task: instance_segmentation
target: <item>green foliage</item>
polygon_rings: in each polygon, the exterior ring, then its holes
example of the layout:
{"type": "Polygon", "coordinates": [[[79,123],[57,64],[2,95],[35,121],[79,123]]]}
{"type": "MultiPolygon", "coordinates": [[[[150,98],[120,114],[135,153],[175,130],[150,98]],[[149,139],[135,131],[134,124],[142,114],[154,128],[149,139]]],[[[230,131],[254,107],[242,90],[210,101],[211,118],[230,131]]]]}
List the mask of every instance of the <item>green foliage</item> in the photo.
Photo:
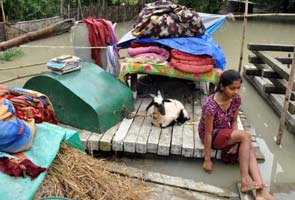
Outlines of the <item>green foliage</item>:
{"type": "Polygon", "coordinates": [[[182,5],[186,6],[193,9],[198,12],[215,13],[217,13],[219,10],[223,2],[223,0],[197,0],[199,1],[193,0],[179,0],[178,3],[182,5]]]}
{"type": "Polygon", "coordinates": [[[256,3],[255,6],[255,7],[261,9],[259,10],[263,10],[266,12],[274,12],[287,13],[291,13],[295,12],[295,1],[293,0],[263,0],[265,1],[257,0],[252,0],[252,2],[256,3]]]}
{"type": "Polygon", "coordinates": [[[23,53],[21,49],[19,48],[12,48],[5,51],[1,52],[0,53],[0,60],[5,61],[11,61],[23,55],[23,53]]]}
{"type": "Polygon", "coordinates": [[[6,15],[8,15],[8,21],[12,22],[13,21],[18,21],[22,20],[22,21],[52,17],[58,15],[59,15],[60,9],[60,0],[4,0],[4,7],[6,15]]]}

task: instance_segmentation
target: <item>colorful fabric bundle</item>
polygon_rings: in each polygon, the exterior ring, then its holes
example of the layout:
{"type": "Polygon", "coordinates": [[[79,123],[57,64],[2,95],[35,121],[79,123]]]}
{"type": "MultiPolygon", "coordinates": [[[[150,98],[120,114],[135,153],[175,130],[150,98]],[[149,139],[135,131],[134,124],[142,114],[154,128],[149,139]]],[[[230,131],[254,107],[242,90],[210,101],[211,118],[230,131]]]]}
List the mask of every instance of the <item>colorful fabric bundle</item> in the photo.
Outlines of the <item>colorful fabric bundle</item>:
{"type": "Polygon", "coordinates": [[[58,123],[54,113],[53,107],[50,101],[47,96],[38,92],[21,88],[14,87],[8,86],[0,85],[0,98],[4,98],[9,100],[11,101],[16,112],[15,113],[16,117],[18,118],[26,121],[32,118],[34,118],[34,119],[36,123],[47,122],[56,124],[58,123]]]}
{"type": "Polygon", "coordinates": [[[172,59],[171,57],[170,65],[176,68],[181,71],[192,73],[203,73],[211,71],[215,65],[215,60],[211,57],[207,55],[194,55],[182,52],[175,49],[172,49],[171,54],[172,59]]]}
{"type": "Polygon", "coordinates": [[[157,1],[159,2],[152,3],[143,8],[140,13],[136,20],[136,24],[135,28],[132,32],[133,35],[137,37],[150,37],[155,39],[171,37],[196,36],[203,35],[205,31],[205,28],[203,24],[199,15],[194,11],[183,6],[166,1],[167,2],[157,1]]]}
{"type": "Polygon", "coordinates": [[[19,152],[30,146],[32,142],[32,138],[35,132],[34,121],[30,120],[29,124],[22,120],[17,118],[15,115],[15,110],[11,102],[6,99],[0,99],[0,151],[12,153],[19,152]]]}

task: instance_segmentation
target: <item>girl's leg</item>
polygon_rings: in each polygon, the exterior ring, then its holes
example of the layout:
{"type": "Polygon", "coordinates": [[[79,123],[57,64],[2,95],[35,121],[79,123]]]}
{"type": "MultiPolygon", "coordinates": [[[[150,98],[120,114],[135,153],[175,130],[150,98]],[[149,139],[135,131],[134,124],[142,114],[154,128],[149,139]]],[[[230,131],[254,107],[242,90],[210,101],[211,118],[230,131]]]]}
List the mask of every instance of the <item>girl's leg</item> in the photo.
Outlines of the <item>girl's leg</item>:
{"type": "Polygon", "coordinates": [[[249,170],[249,171],[252,179],[258,184],[263,184],[263,182],[260,171],[258,165],[254,151],[251,145],[250,157],[249,170]]]}
{"type": "MultiPolygon", "coordinates": [[[[251,148],[250,157],[250,163],[249,168],[250,174],[253,180],[258,184],[263,184],[263,181],[261,175],[256,158],[255,153],[253,149],[254,148],[251,148]]],[[[256,192],[256,198],[258,199],[262,197],[267,200],[273,200],[274,198],[266,189],[264,186],[262,189],[258,189],[256,192]]]]}
{"type": "Polygon", "coordinates": [[[250,164],[250,159],[251,143],[251,139],[250,134],[246,133],[245,135],[245,131],[235,130],[231,135],[231,136],[228,142],[230,143],[228,144],[240,143],[239,152],[240,172],[243,185],[244,184],[246,184],[250,182],[250,177],[249,173],[250,169],[249,170],[250,164]]]}

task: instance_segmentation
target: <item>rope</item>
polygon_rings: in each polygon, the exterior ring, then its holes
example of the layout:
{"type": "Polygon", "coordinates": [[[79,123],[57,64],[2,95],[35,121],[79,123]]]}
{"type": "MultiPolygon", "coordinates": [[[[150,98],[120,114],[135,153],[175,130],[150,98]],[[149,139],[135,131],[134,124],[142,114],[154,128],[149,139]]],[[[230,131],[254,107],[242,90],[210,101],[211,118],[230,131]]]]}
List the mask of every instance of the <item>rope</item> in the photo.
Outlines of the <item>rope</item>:
{"type": "Polygon", "coordinates": [[[141,114],[137,114],[133,112],[131,113],[130,113],[125,117],[128,119],[130,119],[141,116],[144,117],[146,117],[146,115],[141,114]]]}
{"type": "Polygon", "coordinates": [[[31,74],[22,76],[18,76],[13,78],[2,81],[0,81],[0,85],[1,84],[9,82],[20,79],[33,76],[38,75],[49,71],[42,71],[42,72],[31,74]]]}
{"type": "Polygon", "coordinates": [[[105,49],[108,47],[93,47],[77,46],[54,46],[38,45],[20,45],[21,48],[60,48],[64,49],[68,48],[77,49],[105,49]]]}
{"type": "Polygon", "coordinates": [[[18,69],[22,68],[31,67],[33,66],[47,64],[44,62],[40,63],[27,65],[24,65],[12,67],[4,68],[0,68],[0,71],[2,71],[14,69],[18,69]]]}

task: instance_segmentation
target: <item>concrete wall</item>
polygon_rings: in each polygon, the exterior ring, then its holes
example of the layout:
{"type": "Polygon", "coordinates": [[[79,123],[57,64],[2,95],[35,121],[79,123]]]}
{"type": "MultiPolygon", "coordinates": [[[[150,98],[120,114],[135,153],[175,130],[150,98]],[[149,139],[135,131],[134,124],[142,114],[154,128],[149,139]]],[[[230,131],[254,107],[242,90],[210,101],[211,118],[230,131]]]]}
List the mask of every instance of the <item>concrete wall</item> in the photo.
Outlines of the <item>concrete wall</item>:
{"type": "MultiPolygon", "coordinates": [[[[38,30],[42,28],[44,28],[63,20],[61,17],[52,17],[54,18],[49,18],[37,20],[27,21],[18,22],[14,24],[7,26],[6,25],[7,36],[8,38],[6,39],[11,39],[17,37],[26,33],[38,30]]],[[[1,35],[1,31],[0,33],[1,35]]]]}

